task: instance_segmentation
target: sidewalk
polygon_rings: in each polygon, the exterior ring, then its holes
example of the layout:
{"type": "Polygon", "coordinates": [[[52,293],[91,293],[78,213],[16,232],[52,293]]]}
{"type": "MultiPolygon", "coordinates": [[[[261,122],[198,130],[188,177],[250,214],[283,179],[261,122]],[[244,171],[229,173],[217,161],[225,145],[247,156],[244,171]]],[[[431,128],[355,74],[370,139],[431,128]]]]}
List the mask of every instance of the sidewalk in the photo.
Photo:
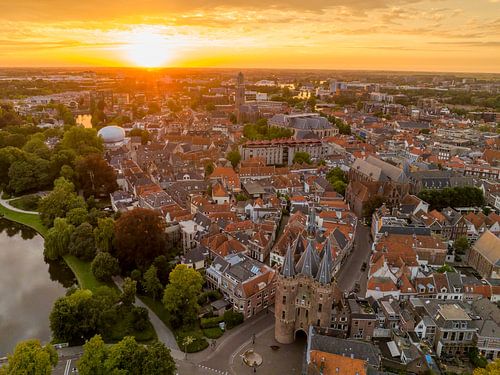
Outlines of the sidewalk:
{"type": "Polygon", "coordinates": [[[0,204],[10,210],[21,213],[30,214],[39,215],[39,212],[35,211],[27,211],[20,209],[17,208],[11,205],[10,205],[9,201],[15,199],[17,198],[15,198],[6,200],[1,198],[1,194],[4,192],[0,192],[0,204]]]}

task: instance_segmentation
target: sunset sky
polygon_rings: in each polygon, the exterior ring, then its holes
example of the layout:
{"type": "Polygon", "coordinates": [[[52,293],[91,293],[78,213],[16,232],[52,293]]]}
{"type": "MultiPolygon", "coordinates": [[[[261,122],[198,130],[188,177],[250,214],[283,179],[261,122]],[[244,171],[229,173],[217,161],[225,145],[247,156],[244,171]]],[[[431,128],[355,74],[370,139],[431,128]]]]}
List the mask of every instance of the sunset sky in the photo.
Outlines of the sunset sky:
{"type": "Polygon", "coordinates": [[[371,69],[435,71],[500,72],[500,0],[211,0],[84,0],[78,1],[56,0],[0,0],[0,66],[144,66],[286,68],[371,69]]]}

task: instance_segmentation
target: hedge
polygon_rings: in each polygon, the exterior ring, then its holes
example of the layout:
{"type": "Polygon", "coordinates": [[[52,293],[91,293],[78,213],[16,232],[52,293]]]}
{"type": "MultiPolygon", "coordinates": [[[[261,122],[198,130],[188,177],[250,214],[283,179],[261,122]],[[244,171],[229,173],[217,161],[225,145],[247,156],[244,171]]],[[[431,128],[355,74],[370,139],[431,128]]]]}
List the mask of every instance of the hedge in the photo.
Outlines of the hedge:
{"type": "Polygon", "coordinates": [[[205,318],[201,318],[200,324],[201,328],[205,329],[208,328],[212,328],[219,327],[219,323],[223,321],[224,321],[224,317],[220,317],[216,316],[218,317],[205,318]]]}
{"type": "Polygon", "coordinates": [[[201,351],[208,347],[209,345],[208,341],[203,337],[202,333],[199,329],[198,331],[177,331],[176,339],[180,349],[183,351],[187,351],[188,353],[192,353],[201,351]],[[188,336],[194,338],[193,342],[185,347],[184,344],[184,339],[188,336]]]}
{"type": "Polygon", "coordinates": [[[207,338],[212,339],[217,339],[221,337],[224,333],[224,331],[218,327],[213,327],[215,328],[211,328],[203,329],[203,333],[207,338]]]}
{"type": "Polygon", "coordinates": [[[242,313],[236,312],[232,310],[229,310],[224,313],[223,318],[226,324],[226,329],[230,329],[242,323],[243,323],[244,317],[242,313]]]}

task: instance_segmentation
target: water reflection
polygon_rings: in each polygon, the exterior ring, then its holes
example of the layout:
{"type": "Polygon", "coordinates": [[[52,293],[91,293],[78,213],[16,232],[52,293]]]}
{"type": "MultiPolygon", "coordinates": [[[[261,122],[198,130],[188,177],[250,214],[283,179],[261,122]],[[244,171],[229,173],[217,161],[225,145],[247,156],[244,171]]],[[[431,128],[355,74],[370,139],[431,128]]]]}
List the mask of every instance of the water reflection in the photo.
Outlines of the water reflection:
{"type": "Polygon", "coordinates": [[[86,128],[92,128],[92,115],[88,114],[84,114],[82,115],[78,115],[75,120],[76,124],[84,126],[86,128]]]}
{"type": "Polygon", "coordinates": [[[12,237],[18,234],[25,240],[29,240],[33,238],[37,235],[36,231],[26,226],[13,222],[4,219],[0,219],[0,234],[5,231],[8,237],[12,237]]]}
{"type": "Polygon", "coordinates": [[[44,342],[50,341],[50,333],[48,317],[54,302],[57,298],[65,294],[65,289],[74,283],[74,276],[66,265],[60,262],[45,262],[43,255],[43,238],[31,229],[4,219],[0,219],[0,356],[4,356],[7,352],[11,352],[17,342],[29,338],[38,338],[44,342]]]}

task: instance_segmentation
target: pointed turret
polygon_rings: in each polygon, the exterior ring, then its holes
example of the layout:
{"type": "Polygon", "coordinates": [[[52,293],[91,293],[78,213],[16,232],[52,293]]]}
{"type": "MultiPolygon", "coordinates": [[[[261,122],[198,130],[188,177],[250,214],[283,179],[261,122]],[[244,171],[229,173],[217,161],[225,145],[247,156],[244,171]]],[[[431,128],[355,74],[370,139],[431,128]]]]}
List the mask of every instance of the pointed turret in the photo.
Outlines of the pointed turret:
{"type": "Polygon", "coordinates": [[[294,255],[295,253],[290,245],[288,245],[287,253],[286,253],[283,266],[282,268],[282,272],[281,272],[284,277],[291,277],[295,276],[295,268],[294,255]]]}
{"type": "Polygon", "coordinates": [[[316,210],[313,204],[312,207],[309,207],[309,212],[307,226],[307,231],[308,237],[315,237],[316,231],[317,231],[316,218],[316,214],[315,216],[316,210]]]}
{"type": "Polygon", "coordinates": [[[332,274],[333,262],[333,258],[332,256],[330,240],[327,239],[323,249],[323,255],[316,278],[317,281],[322,284],[327,284],[331,282],[332,274]]]}
{"type": "Polygon", "coordinates": [[[304,242],[304,238],[301,233],[299,235],[296,240],[294,246],[295,246],[294,250],[294,254],[298,256],[302,255],[305,250],[304,242]]]}
{"type": "Polygon", "coordinates": [[[310,240],[305,251],[302,255],[297,264],[296,269],[297,273],[312,277],[315,277],[319,267],[317,255],[314,254],[316,251],[313,246],[312,240],[310,240]]]}

